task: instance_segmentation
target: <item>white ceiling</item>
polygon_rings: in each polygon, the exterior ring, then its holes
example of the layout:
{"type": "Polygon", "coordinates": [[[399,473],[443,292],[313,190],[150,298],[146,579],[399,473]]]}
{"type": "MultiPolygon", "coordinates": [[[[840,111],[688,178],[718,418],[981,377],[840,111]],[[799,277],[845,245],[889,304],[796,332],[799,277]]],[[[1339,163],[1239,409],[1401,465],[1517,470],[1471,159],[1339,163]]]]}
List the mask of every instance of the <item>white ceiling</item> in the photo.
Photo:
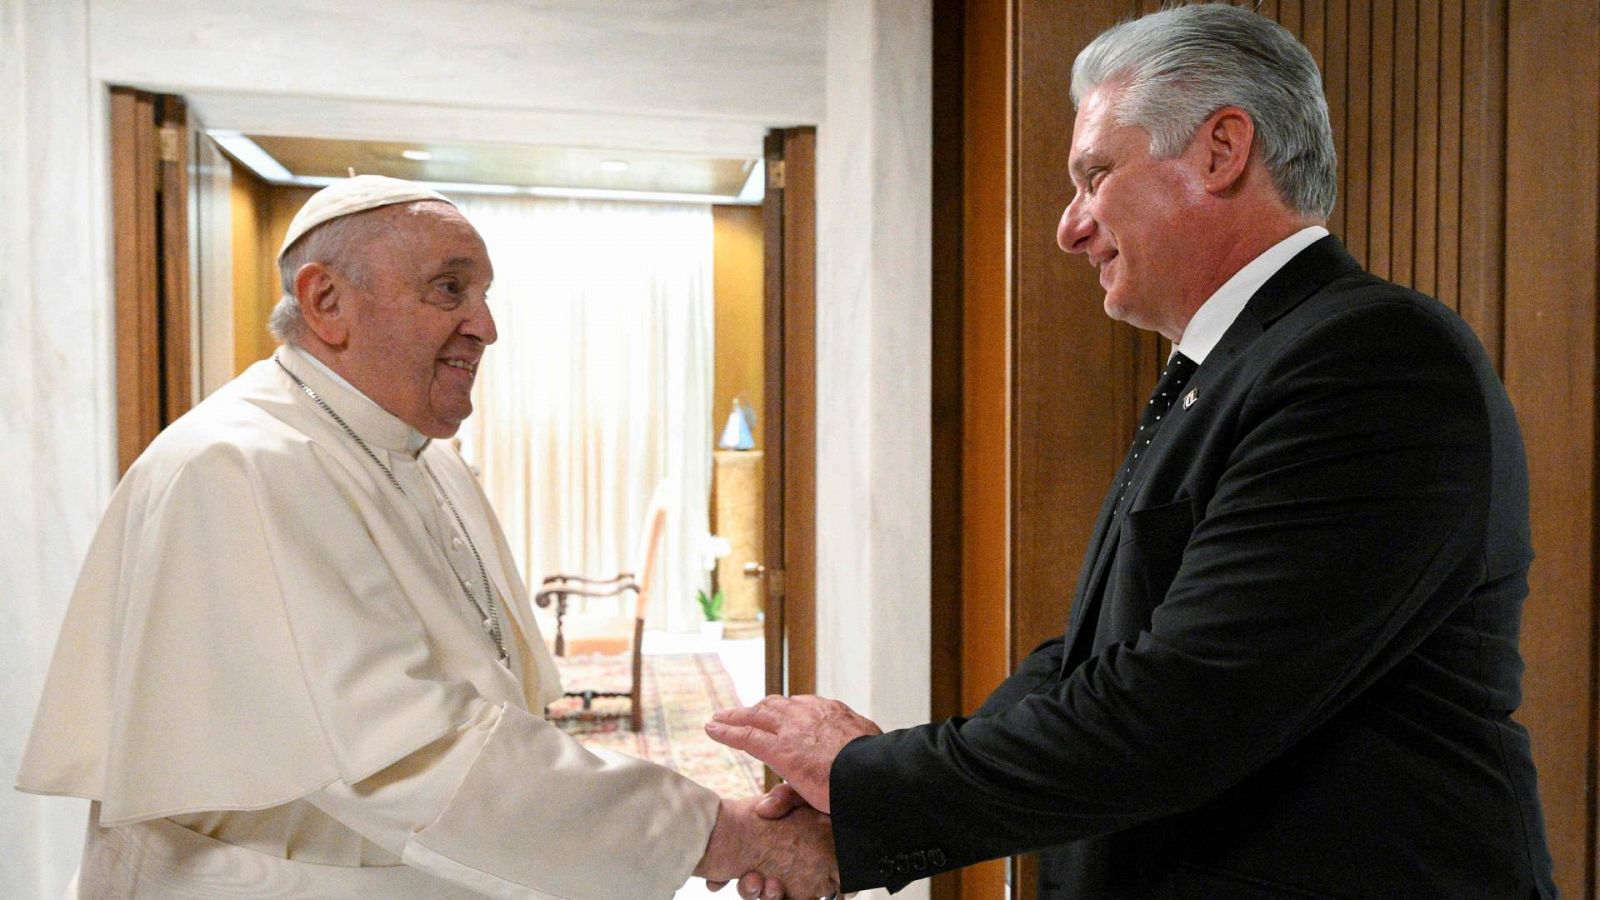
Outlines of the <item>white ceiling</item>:
{"type": "Polygon", "coordinates": [[[206,127],[264,135],[458,144],[481,143],[640,151],[728,158],[755,158],[768,128],[819,123],[824,110],[825,0],[540,0],[384,0],[380,3],[331,4],[318,0],[256,0],[247,4],[208,0],[90,0],[91,63],[96,80],[183,95],[206,127]]]}

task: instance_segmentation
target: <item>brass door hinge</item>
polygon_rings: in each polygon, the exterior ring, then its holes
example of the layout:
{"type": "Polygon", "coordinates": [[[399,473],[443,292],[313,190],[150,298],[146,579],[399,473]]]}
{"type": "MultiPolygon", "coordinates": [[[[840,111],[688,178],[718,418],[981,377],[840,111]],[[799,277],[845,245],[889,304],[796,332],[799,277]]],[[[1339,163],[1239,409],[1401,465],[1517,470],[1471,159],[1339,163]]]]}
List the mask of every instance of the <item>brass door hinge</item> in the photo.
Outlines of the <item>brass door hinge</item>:
{"type": "Polygon", "coordinates": [[[772,190],[782,190],[785,186],[785,162],[781,160],[770,160],[767,165],[767,189],[772,190]]]}
{"type": "Polygon", "coordinates": [[[176,163],[181,161],[181,144],[183,137],[183,132],[175,126],[164,126],[159,129],[159,155],[162,162],[176,163]]]}

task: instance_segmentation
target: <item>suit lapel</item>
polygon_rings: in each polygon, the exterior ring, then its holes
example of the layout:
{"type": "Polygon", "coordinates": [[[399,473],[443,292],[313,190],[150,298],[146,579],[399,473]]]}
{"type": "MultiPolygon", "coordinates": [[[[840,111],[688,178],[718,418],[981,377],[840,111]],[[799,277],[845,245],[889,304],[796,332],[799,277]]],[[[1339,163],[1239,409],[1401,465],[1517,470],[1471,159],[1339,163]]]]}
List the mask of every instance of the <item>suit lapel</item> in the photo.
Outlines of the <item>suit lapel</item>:
{"type": "Polygon", "coordinates": [[[1066,636],[1067,652],[1062,656],[1068,672],[1074,664],[1075,656],[1072,651],[1086,621],[1094,621],[1095,617],[1090,615],[1091,608],[1097,613],[1098,600],[1101,592],[1099,588],[1107,563],[1120,534],[1120,521],[1111,518],[1115,481],[1107,491],[1078,577],[1070,610],[1066,636]]]}

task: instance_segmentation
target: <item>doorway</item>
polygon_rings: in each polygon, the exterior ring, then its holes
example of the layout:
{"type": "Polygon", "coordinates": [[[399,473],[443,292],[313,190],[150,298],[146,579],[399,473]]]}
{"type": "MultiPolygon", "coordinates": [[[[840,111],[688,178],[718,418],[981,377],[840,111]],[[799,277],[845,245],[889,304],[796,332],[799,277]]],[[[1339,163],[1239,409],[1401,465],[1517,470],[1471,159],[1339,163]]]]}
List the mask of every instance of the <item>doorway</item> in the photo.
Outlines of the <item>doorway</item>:
{"type": "MultiPolygon", "coordinates": [[[[743,531],[747,547],[718,561],[716,580],[725,592],[726,637],[713,643],[696,632],[660,630],[643,644],[649,656],[712,654],[735,685],[726,703],[748,703],[767,693],[812,691],[815,685],[814,542],[814,129],[774,131],[762,156],[767,201],[760,207],[718,207],[714,214],[754,234],[754,286],[746,285],[755,329],[741,340],[757,349],[755,365],[737,386],[715,389],[710,423],[720,432],[734,396],[754,409],[753,450],[765,463],[744,474],[757,498],[754,510],[716,509],[717,501],[733,499],[733,489],[716,495],[707,511],[717,533],[743,531]],[[741,514],[751,525],[735,526],[741,514]]],[[[266,313],[277,300],[276,249],[292,215],[314,190],[312,186],[268,183],[222,152],[194,118],[171,120],[186,108],[181,98],[117,89],[128,112],[113,127],[113,149],[128,159],[121,168],[131,172],[172,142],[171,129],[178,128],[182,157],[169,160],[156,198],[160,209],[183,210],[183,217],[134,205],[135,192],[117,192],[118,215],[144,216],[145,227],[117,231],[119,321],[136,322],[154,336],[119,357],[119,373],[139,378],[118,396],[125,413],[152,418],[147,427],[123,429],[128,462],[158,430],[233,374],[272,353],[273,341],[265,332],[266,313]]],[[[728,450],[732,460],[749,461],[751,451],[728,450]]],[[[539,580],[525,570],[531,588],[539,580]]],[[[738,481],[731,465],[727,483],[738,481]]]]}

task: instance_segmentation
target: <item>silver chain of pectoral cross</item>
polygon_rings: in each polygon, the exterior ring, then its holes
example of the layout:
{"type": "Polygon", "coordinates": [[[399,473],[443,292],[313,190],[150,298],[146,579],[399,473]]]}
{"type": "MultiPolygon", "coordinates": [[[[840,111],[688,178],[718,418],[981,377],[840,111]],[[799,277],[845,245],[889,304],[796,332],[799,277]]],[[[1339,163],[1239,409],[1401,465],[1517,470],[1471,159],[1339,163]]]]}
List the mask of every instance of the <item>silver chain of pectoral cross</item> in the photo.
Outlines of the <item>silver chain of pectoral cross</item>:
{"type": "MultiPolygon", "coordinates": [[[[498,610],[482,557],[459,512],[438,478],[426,463],[420,460],[422,470],[426,472],[455,521],[473,554],[484,590],[484,603],[480,604],[467,583],[447,560],[447,565],[466,598],[478,615],[485,630],[493,641],[501,663],[510,666],[498,610]]],[[[361,437],[308,385],[285,366],[275,355],[274,360],[305,394],[325,412],[358,446],[383,473],[391,485],[403,496],[410,497],[388,466],[384,464],[361,437]]]]}

